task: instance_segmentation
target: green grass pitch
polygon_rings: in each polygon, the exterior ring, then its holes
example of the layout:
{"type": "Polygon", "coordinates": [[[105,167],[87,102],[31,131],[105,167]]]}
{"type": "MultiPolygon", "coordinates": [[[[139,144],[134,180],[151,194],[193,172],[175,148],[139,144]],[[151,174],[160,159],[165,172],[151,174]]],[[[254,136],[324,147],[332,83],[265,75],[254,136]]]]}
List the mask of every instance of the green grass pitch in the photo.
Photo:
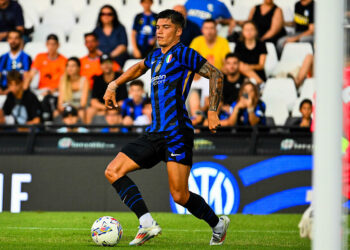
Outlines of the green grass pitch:
{"type": "MultiPolygon", "coordinates": [[[[259,216],[255,215],[230,215],[231,222],[224,246],[209,246],[211,231],[205,222],[199,220],[190,215],[177,215],[169,213],[151,213],[163,229],[163,234],[145,243],[141,248],[146,249],[211,249],[215,248],[226,249],[310,249],[310,241],[299,237],[297,225],[302,215],[281,214],[259,216]]],[[[17,214],[12,214],[8,212],[0,213],[0,249],[96,249],[101,248],[92,241],[90,234],[91,225],[99,217],[108,215],[114,217],[120,221],[124,231],[122,239],[116,247],[123,248],[134,248],[127,246],[137,232],[138,221],[135,215],[131,213],[105,212],[24,212],[17,214]]]]}

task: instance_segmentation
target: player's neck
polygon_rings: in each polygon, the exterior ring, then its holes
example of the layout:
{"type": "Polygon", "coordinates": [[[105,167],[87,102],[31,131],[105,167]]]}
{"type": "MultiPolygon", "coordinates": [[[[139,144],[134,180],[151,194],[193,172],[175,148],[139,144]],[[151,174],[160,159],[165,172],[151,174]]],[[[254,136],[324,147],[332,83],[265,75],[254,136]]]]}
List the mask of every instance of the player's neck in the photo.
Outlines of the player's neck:
{"type": "Polygon", "coordinates": [[[19,47],[18,49],[14,49],[10,50],[10,54],[14,57],[18,55],[18,54],[21,50],[19,47]]]}
{"type": "Polygon", "coordinates": [[[89,58],[94,59],[98,57],[99,57],[97,51],[98,50],[94,50],[94,51],[89,52],[88,56],[89,58]]]}
{"type": "Polygon", "coordinates": [[[233,74],[228,74],[226,75],[227,79],[229,82],[233,82],[237,81],[240,76],[240,74],[241,73],[237,72],[233,74]]]}
{"type": "Polygon", "coordinates": [[[54,52],[52,53],[48,52],[48,57],[50,60],[54,60],[57,59],[58,55],[59,55],[58,52],[54,52]]]}
{"type": "Polygon", "coordinates": [[[179,40],[176,40],[170,44],[169,45],[165,47],[161,47],[161,51],[163,55],[164,54],[168,52],[172,47],[178,43],[179,43],[179,40]]]}

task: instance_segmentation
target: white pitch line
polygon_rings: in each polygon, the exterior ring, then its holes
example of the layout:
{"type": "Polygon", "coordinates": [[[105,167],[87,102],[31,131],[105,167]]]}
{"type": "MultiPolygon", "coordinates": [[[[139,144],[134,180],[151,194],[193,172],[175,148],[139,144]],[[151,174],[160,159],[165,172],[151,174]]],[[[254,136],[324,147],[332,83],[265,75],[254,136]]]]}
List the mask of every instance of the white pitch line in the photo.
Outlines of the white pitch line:
{"type": "MultiPolygon", "coordinates": [[[[296,230],[229,230],[230,232],[239,233],[277,233],[294,234],[299,232],[296,230]]],[[[84,231],[88,231],[91,229],[85,228],[61,228],[41,227],[6,227],[8,229],[12,229],[33,230],[67,230],[84,231]]],[[[167,229],[162,229],[163,231],[176,232],[211,232],[211,230],[210,229],[206,230],[201,230],[179,229],[165,228],[167,229]]],[[[132,229],[122,229],[125,231],[135,231],[132,229]]],[[[5,228],[4,227],[0,227],[0,229],[5,228]]]]}

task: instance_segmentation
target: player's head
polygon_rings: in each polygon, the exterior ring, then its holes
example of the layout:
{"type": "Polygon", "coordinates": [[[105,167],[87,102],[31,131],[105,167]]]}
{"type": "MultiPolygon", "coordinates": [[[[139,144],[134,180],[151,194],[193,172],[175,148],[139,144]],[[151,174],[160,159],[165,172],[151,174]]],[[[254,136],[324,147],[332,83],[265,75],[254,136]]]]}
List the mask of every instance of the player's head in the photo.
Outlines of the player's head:
{"type": "Polygon", "coordinates": [[[48,50],[48,53],[51,54],[57,53],[57,51],[59,47],[59,40],[57,35],[53,34],[49,34],[47,37],[46,42],[46,46],[48,50]]]}
{"type": "Polygon", "coordinates": [[[254,22],[252,21],[246,21],[242,26],[241,40],[248,40],[257,39],[258,33],[257,28],[254,22]]]}
{"type": "Polygon", "coordinates": [[[85,45],[89,52],[92,53],[96,51],[98,47],[98,38],[96,34],[97,33],[92,32],[84,34],[85,45]]]}
{"type": "Polygon", "coordinates": [[[140,80],[135,80],[131,82],[129,88],[129,94],[133,100],[133,101],[138,103],[139,102],[141,101],[144,93],[144,83],[140,80]]]}
{"type": "Polygon", "coordinates": [[[216,38],[217,35],[216,22],[214,19],[205,19],[202,25],[202,33],[206,41],[211,42],[213,42],[216,38]]]}
{"type": "Polygon", "coordinates": [[[238,55],[235,53],[229,53],[225,56],[224,69],[225,67],[225,72],[229,75],[233,75],[237,73],[239,68],[239,63],[240,61],[238,55]]]}
{"type": "Polygon", "coordinates": [[[16,95],[23,90],[23,78],[21,74],[16,70],[12,70],[7,73],[7,83],[9,91],[16,95]]]}
{"type": "Polygon", "coordinates": [[[122,117],[119,109],[106,109],[105,118],[106,121],[108,125],[115,125],[122,124],[122,117]]]}
{"type": "Polygon", "coordinates": [[[185,19],[186,19],[187,15],[187,12],[185,7],[183,6],[185,5],[176,5],[173,7],[173,11],[174,10],[182,14],[185,19]]]}
{"type": "Polygon", "coordinates": [[[107,54],[103,54],[100,58],[100,63],[102,72],[105,74],[111,74],[109,73],[113,72],[113,59],[107,54]]]}
{"type": "Polygon", "coordinates": [[[300,103],[299,108],[299,109],[302,115],[302,117],[309,118],[311,117],[312,111],[312,101],[309,99],[305,99],[300,103]]]}
{"type": "Polygon", "coordinates": [[[185,20],[182,14],[174,10],[167,9],[159,13],[157,17],[156,34],[159,46],[162,47],[167,47],[180,40],[180,37],[182,33],[182,31],[185,25],[185,20]]]}
{"type": "Polygon", "coordinates": [[[140,3],[144,10],[145,11],[150,11],[151,9],[152,3],[153,5],[153,0],[140,0],[140,3]]]}
{"type": "Polygon", "coordinates": [[[7,39],[11,51],[18,51],[20,48],[22,44],[22,33],[20,31],[16,30],[12,30],[8,32],[8,36],[7,39]]]}

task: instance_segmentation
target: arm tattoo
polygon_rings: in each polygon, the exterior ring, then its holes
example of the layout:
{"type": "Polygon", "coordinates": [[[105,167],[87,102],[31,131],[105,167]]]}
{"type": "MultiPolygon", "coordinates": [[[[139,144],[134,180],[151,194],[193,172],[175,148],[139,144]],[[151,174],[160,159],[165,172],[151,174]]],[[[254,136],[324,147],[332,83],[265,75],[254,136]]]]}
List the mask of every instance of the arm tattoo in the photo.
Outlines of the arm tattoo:
{"type": "Polygon", "coordinates": [[[206,62],[201,68],[199,72],[200,75],[206,78],[209,78],[209,111],[217,111],[217,109],[219,105],[220,99],[222,95],[223,83],[223,73],[219,70],[210,64],[210,63],[206,62]]]}

